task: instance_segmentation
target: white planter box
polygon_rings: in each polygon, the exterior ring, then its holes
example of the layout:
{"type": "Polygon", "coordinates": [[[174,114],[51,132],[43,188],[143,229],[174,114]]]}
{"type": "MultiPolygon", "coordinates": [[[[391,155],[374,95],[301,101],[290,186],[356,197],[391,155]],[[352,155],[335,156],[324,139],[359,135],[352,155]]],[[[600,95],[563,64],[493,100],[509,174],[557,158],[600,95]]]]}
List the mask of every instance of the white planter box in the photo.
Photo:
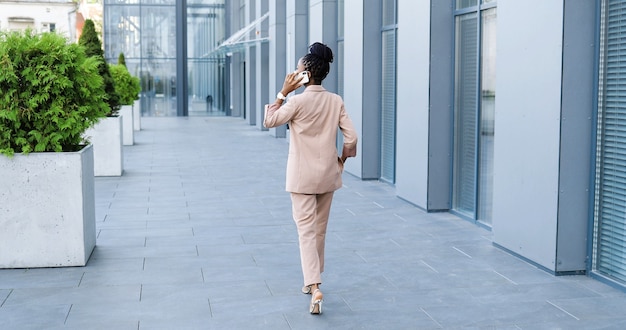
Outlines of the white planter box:
{"type": "Polygon", "coordinates": [[[96,244],[95,207],[93,164],[93,149],[90,145],[77,152],[58,152],[32,153],[27,155],[15,154],[11,159],[0,154],[0,175],[2,182],[0,193],[0,268],[20,268],[85,266],[96,244]]]}
{"type": "Polygon", "coordinates": [[[121,176],[123,169],[122,129],[122,117],[118,116],[116,117],[107,117],[102,119],[95,125],[86,131],[85,135],[93,145],[94,163],[94,176],[121,176]]]}
{"type": "Polygon", "coordinates": [[[136,100],[133,105],[133,115],[134,119],[133,122],[134,126],[134,130],[137,131],[141,130],[141,104],[140,100],[136,100]]]}
{"type": "Polygon", "coordinates": [[[121,107],[119,113],[122,118],[122,141],[123,145],[134,145],[134,127],[133,120],[134,122],[133,106],[125,105],[121,107]]]}

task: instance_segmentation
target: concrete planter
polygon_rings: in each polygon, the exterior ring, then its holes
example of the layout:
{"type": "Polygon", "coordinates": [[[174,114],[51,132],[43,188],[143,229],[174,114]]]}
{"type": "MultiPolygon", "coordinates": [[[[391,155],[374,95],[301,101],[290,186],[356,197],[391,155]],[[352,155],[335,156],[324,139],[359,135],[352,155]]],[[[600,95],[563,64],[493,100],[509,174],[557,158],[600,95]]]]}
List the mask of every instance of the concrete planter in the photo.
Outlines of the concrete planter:
{"type": "Polygon", "coordinates": [[[134,145],[134,119],[133,106],[129,105],[125,105],[121,107],[119,113],[122,118],[122,141],[123,145],[134,145]]]}
{"type": "Polygon", "coordinates": [[[85,266],[96,244],[95,208],[93,162],[93,149],[90,145],[77,152],[15,154],[11,159],[0,154],[0,177],[2,177],[2,188],[0,192],[0,256],[0,268],[20,268],[85,266]]]}
{"type": "Polygon", "coordinates": [[[137,131],[141,130],[141,104],[140,100],[136,100],[133,105],[133,115],[134,119],[133,122],[134,126],[134,130],[137,131]]]}
{"type": "Polygon", "coordinates": [[[123,169],[122,129],[122,116],[115,117],[108,117],[104,118],[91,128],[86,131],[85,135],[90,140],[93,145],[94,161],[94,176],[121,176],[123,169]]]}

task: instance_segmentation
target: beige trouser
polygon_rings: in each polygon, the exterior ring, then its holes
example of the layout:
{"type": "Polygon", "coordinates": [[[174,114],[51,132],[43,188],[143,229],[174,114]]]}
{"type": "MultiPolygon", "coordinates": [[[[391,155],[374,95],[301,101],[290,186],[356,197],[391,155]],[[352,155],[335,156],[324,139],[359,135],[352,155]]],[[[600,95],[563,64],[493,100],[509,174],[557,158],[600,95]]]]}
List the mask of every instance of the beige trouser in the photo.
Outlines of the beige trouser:
{"type": "Polygon", "coordinates": [[[293,218],[296,224],[298,232],[302,271],[304,279],[304,285],[308,285],[321,283],[321,274],[324,270],[324,257],[325,239],[330,209],[334,191],[322,194],[305,194],[291,193],[293,218]]]}

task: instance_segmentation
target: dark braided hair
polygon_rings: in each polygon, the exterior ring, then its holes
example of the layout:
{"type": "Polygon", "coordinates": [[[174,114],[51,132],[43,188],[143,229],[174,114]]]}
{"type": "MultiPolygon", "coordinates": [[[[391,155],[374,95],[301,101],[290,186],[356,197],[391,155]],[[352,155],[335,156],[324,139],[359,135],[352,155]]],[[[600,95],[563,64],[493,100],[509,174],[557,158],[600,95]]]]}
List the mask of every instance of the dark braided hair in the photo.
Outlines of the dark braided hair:
{"type": "Polygon", "coordinates": [[[307,71],[311,72],[311,75],[317,84],[321,84],[329,72],[330,68],[330,65],[333,61],[333,54],[331,49],[324,44],[316,42],[309,46],[309,53],[305,55],[302,59],[302,63],[307,71]]]}

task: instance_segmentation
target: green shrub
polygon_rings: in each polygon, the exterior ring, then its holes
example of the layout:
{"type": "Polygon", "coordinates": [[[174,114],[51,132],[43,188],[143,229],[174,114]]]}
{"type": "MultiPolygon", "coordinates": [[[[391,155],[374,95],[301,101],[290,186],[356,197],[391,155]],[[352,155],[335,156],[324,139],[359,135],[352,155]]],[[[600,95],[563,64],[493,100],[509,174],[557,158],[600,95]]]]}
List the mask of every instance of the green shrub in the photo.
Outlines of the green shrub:
{"type": "Polygon", "coordinates": [[[87,19],[83,27],[82,33],[79,39],[78,43],[85,48],[86,55],[90,57],[95,57],[98,61],[98,71],[103,79],[105,95],[105,100],[109,105],[110,111],[106,116],[116,116],[120,107],[120,102],[119,97],[115,91],[115,83],[109,71],[109,68],[104,57],[104,52],[102,48],[102,44],[95,29],[94,21],[87,19]]]}
{"type": "Polygon", "coordinates": [[[24,32],[0,32],[0,153],[10,156],[15,152],[56,152],[77,150],[84,142],[83,133],[105,115],[109,110],[105,100],[102,77],[98,74],[98,59],[86,56],[83,47],[76,44],[69,44],[66,38],[54,33],[36,34],[31,31],[24,32]]]}
{"type": "Polygon", "coordinates": [[[140,82],[138,78],[132,76],[124,65],[116,64],[109,64],[109,70],[114,81],[115,85],[115,90],[119,97],[120,104],[125,105],[132,105],[135,100],[139,99],[139,93],[141,89],[140,82]]]}
{"type": "Polygon", "coordinates": [[[120,53],[118,57],[118,64],[120,65],[124,65],[122,66],[126,67],[125,57],[123,53],[120,53]]]}

